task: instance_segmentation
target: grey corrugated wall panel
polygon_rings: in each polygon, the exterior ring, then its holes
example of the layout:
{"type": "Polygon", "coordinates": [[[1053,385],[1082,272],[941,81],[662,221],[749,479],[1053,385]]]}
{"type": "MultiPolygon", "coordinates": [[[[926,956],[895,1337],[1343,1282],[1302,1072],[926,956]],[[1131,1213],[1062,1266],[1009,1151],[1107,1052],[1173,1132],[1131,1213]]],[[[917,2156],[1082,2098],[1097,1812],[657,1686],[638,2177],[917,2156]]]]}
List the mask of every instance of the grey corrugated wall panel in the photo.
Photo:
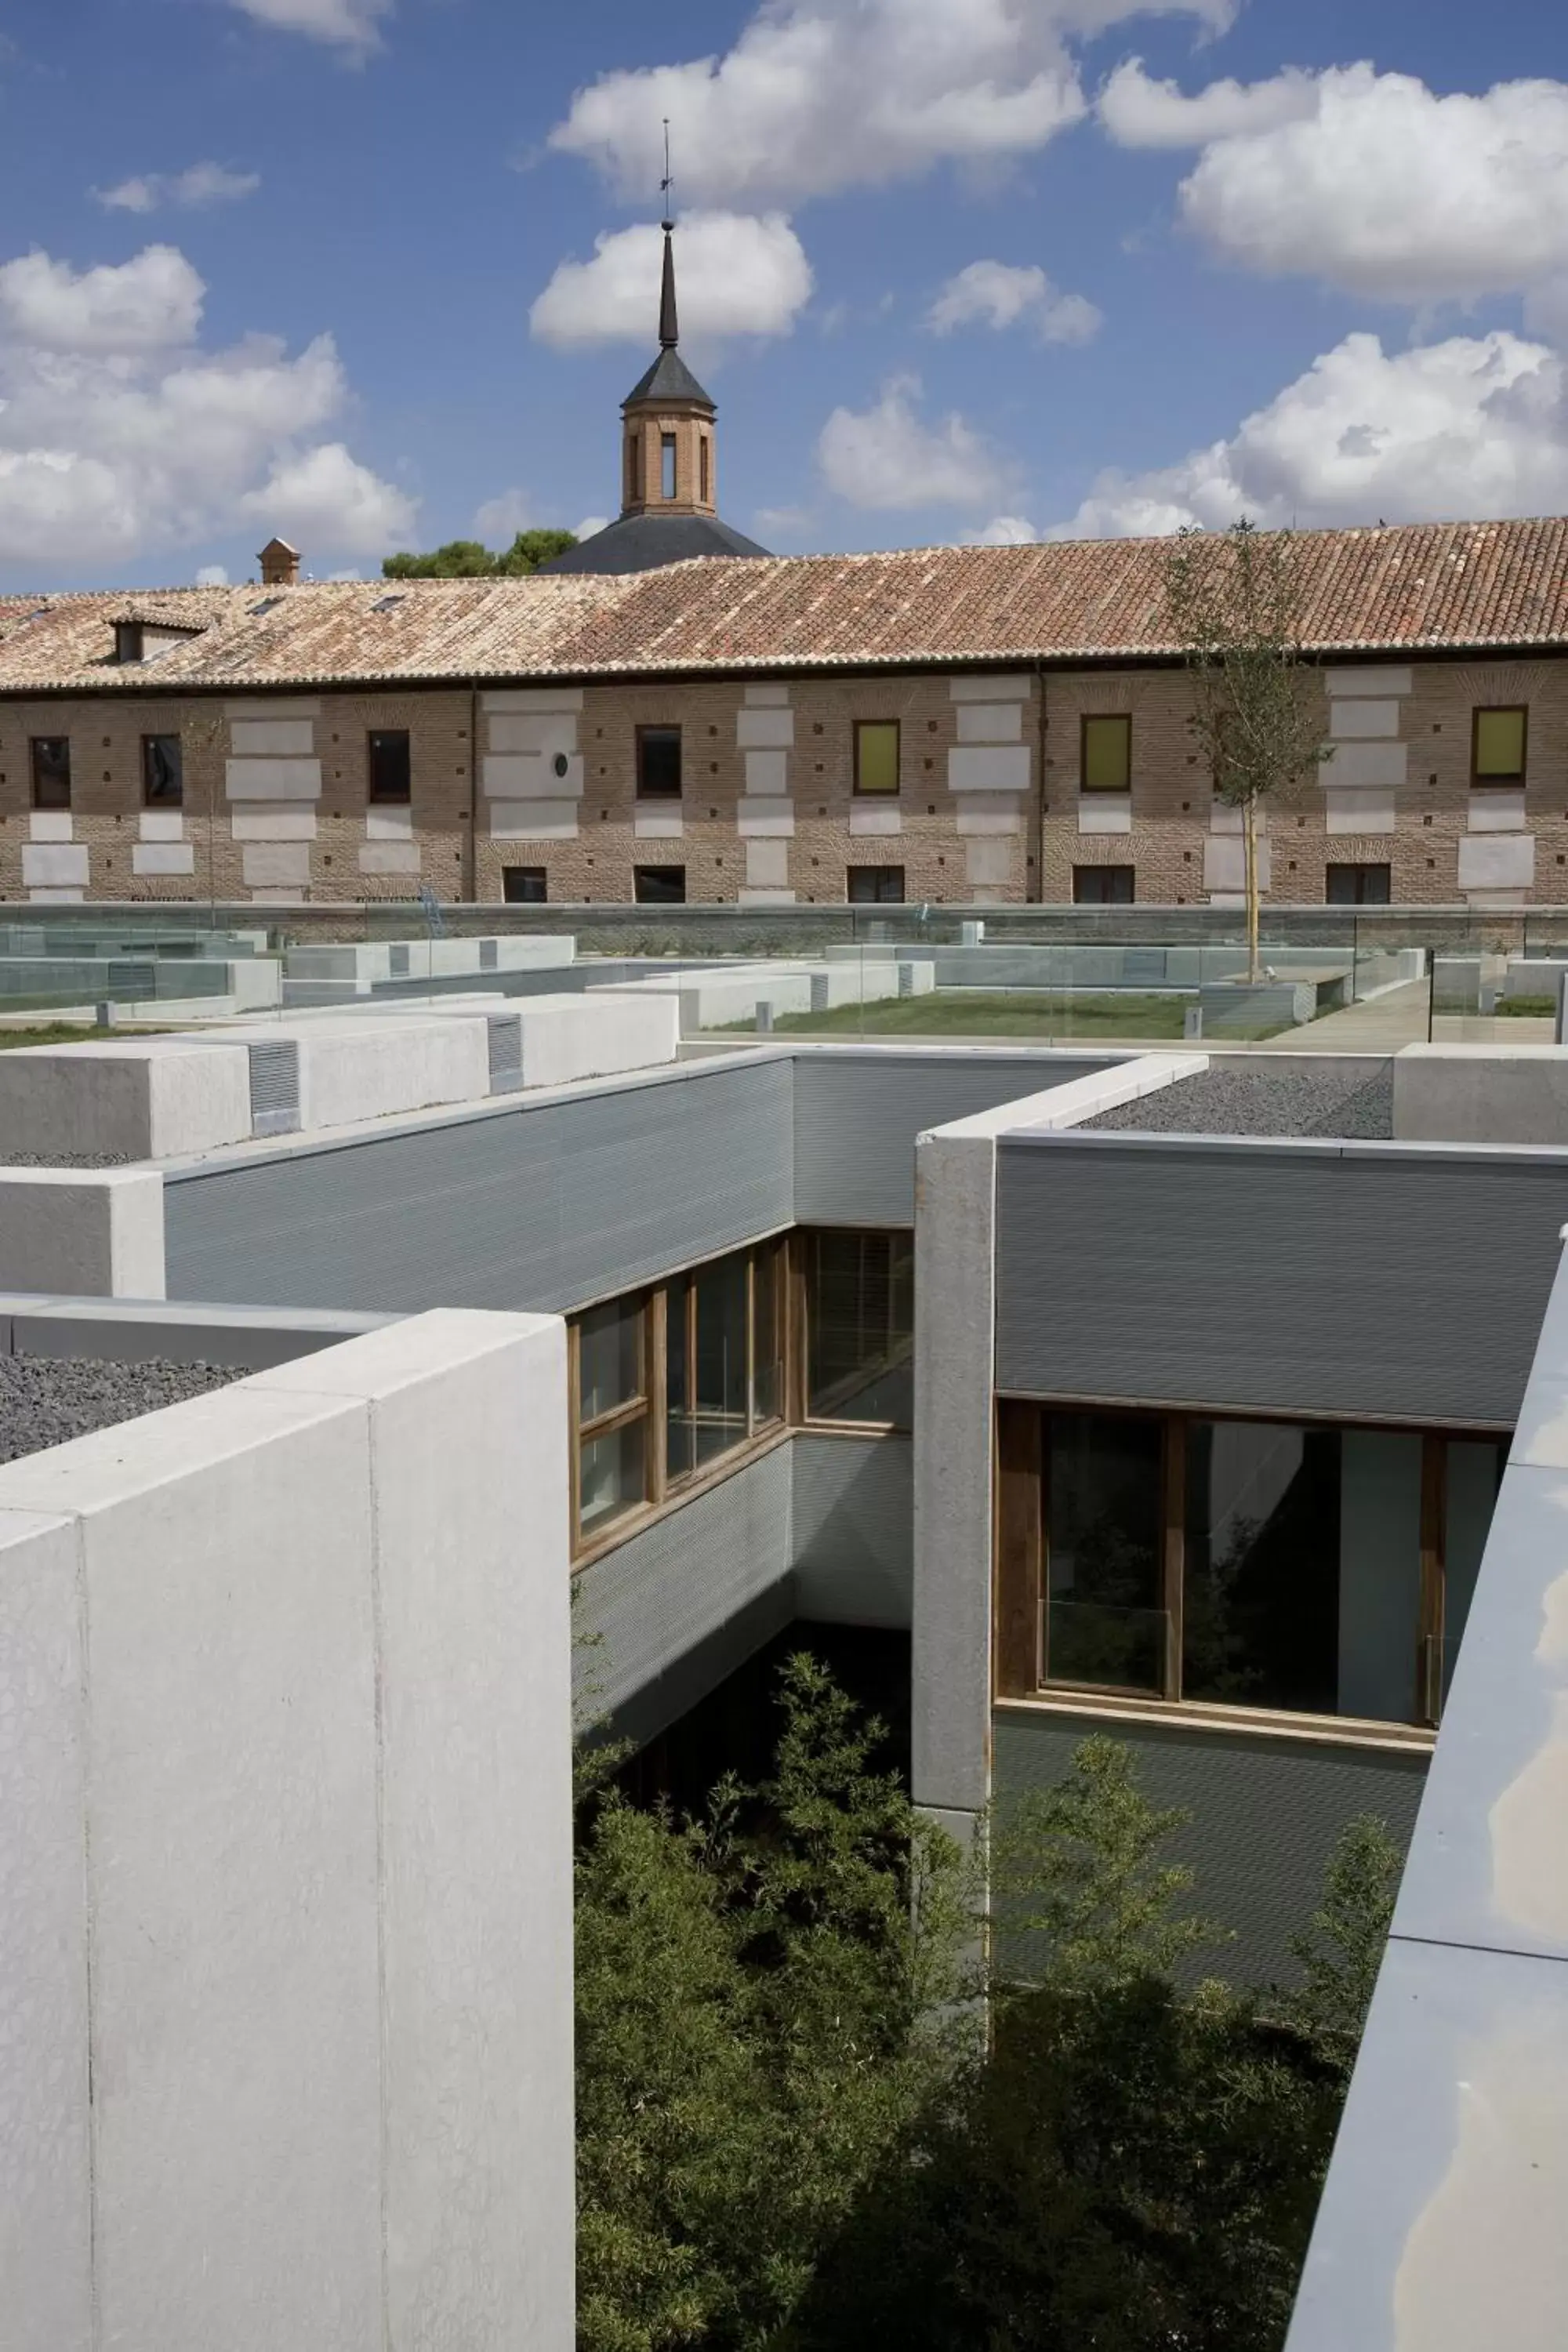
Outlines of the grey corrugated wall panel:
{"type": "Polygon", "coordinates": [[[890,1053],[873,1050],[800,1054],[796,1056],[795,1128],[796,1216],[800,1223],[876,1225],[913,1223],[914,1139],[924,1130],[1110,1067],[1111,1057],[1101,1055],[890,1053]]]}
{"type": "Polygon", "coordinates": [[[1342,1828],[1363,1812],[1383,1818],[1403,1849],[1409,1842],[1426,1769],[1426,1755],[1271,1739],[1236,1732],[1096,1722],[1089,1718],[1022,1708],[997,1710],[994,1724],[994,1788],[998,1811],[1028,1787],[1048,1787],[1067,1775],[1076,1746],[1091,1732],[1108,1730],[1135,1751],[1144,1791],[1154,1804],[1189,1811],[1192,1818],[1170,1841],[1169,1856],[1194,1868],[1194,1907],[1234,1931],[1235,1940],[1199,1960],[1200,1971],[1247,1983],[1288,1979],[1295,1972],[1288,1947],[1317,1908],[1325,1863],[1342,1828]]]}
{"type": "Polygon", "coordinates": [[[177,1175],[166,1187],[168,1285],[173,1296],[199,1299],[414,1311],[435,1306],[552,1308],[579,1304],[790,1223],[792,1212],[791,1064],[784,1058],[734,1067],[693,1069],[676,1077],[332,1147],[177,1175]]]}
{"type": "Polygon", "coordinates": [[[742,1662],[794,1614],[790,1580],[792,1507],[791,1444],[787,1440],[591,1564],[576,1578],[574,1663],[580,1714],[614,1716],[617,1730],[640,1740],[651,1738],[742,1662]]]}
{"type": "Polygon", "coordinates": [[[1139,1399],[1307,1413],[1510,1425],[1515,1417],[1560,1253],[1558,1233],[1568,1214],[1568,1158],[1550,1152],[1482,1153],[1394,1145],[1131,1142],[1097,1138],[1000,1142],[997,1176],[997,1386],[1010,1393],[1139,1399]]]}
{"type": "Polygon", "coordinates": [[[912,1621],[912,1440],[902,1436],[857,1438],[805,1435],[794,1440],[794,1543],[795,1613],[813,1621],[907,1629],[912,1621]]]}

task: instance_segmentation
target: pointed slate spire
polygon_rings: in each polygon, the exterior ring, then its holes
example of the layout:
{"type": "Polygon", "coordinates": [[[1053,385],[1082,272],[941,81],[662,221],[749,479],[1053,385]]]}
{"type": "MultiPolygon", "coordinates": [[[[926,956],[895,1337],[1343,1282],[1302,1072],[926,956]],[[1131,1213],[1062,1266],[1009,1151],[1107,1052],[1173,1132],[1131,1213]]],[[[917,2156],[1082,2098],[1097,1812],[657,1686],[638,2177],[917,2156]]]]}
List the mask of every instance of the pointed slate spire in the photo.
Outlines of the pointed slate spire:
{"type": "Polygon", "coordinates": [[[664,235],[663,265],[659,324],[659,341],[662,348],[672,351],[678,346],[679,335],[673,246],[674,222],[667,216],[661,224],[664,235]]]}

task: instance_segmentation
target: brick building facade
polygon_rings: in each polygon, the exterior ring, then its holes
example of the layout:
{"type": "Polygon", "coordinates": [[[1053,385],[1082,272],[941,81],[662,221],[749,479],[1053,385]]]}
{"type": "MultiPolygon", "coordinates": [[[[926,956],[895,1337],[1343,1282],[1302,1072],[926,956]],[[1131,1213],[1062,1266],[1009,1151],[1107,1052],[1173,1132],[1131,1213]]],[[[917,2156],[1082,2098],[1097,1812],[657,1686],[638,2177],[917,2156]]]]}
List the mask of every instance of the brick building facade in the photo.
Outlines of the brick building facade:
{"type": "MultiPolygon", "coordinates": [[[[1108,894],[1167,904],[1226,901],[1241,889],[1240,837],[1194,751],[1184,669],[1152,628],[1155,541],[828,558],[700,559],[628,577],[276,584],[133,597],[84,594],[0,603],[0,895],[8,899],[409,899],[426,885],[441,898],[622,902],[636,897],[827,904],[853,896],[983,905],[1108,894]],[[1092,737],[1100,772],[1080,772],[1092,737]]],[[[1266,820],[1264,886],[1274,903],[1320,904],[1329,896],[1500,907],[1568,899],[1568,524],[1544,522],[1304,534],[1310,643],[1332,760],[1266,820]]]]}

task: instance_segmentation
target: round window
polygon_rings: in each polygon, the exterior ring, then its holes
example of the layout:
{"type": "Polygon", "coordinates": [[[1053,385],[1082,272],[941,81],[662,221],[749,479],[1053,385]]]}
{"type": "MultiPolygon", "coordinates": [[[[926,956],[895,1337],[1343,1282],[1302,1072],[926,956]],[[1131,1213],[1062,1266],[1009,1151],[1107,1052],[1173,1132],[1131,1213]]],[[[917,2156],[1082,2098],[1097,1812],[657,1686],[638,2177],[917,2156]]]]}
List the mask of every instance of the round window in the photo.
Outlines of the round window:
{"type": "Polygon", "coordinates": [[[563,752],[558,751],[553,758],[553,771],[557,777],[564,778],[568,772],[569,765],[568,756],[563,752]]]}

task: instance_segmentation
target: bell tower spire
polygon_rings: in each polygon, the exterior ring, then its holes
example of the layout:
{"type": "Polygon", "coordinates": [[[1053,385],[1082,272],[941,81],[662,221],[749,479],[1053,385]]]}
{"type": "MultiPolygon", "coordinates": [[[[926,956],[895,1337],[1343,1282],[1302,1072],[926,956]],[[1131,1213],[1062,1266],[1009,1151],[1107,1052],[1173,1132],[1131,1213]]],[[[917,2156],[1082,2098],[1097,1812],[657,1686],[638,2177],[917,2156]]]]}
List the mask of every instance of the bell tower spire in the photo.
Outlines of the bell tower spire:
{"type": "Polygon", "coordinates": [[[665,173],[661,182],[663,252],[658,324],[659,355],[623,404],[623,515],[717,516],[715,405],[679,355],[674,249],[675,223],[669,154],[669,124],[665,121],[665,173]]]}
{"type": "Polygon", "coordinates": [[[663,200],[662,229],[664,240],[659,331],[661,349],[671,351],[677,349],[679,338],[673,243],[674,222],[669,147],[669,125],[667,118],[664,122],[664,146],[665,175],[660,184],[663,200]]]}

